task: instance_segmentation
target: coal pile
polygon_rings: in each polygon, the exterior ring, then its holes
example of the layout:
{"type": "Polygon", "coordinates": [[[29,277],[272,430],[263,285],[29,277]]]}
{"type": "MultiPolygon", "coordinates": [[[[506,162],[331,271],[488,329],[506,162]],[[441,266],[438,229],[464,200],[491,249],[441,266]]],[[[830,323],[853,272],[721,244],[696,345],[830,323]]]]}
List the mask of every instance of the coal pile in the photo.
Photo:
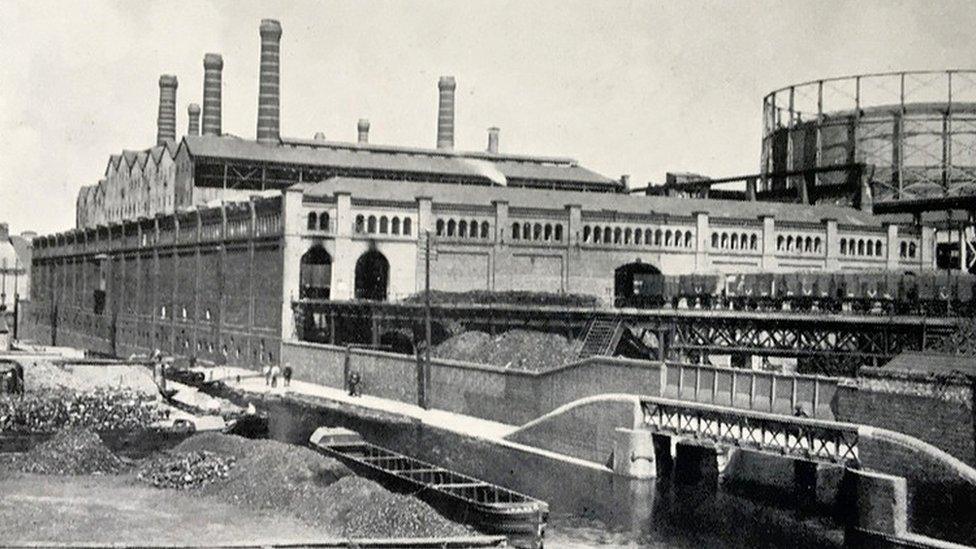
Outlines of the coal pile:
{"type": "Polygon", "coordinates": [[[421,537],[471,535],[474,531],[446,519],[424,503],[410,496],[393,494],[374,482],[354,476],[343,464],[310,449],[268,440],[253,440],[231,435],[206,433],[190,437],[175,448],[175,452],[211,452],[236,458],[234,466],[229,468],[227,478],[214,481],[188,493],[214,495],[226,501],[261,509],[287,513],[311,524],[329,524],[353,537],[373,538],[382,537],[421,537]]]}
{"type": "Polygon", "coordinates": [[[444,341],[432,349],[434,357],[491,365],[526,371],[543,371],[577,361],[581,343],[556,334],[523,330],[511,330],[493,338],[487,333],[475,331],[465,332],[444,341]]]}
{"type": "Polygon", "coordinates": [[[36,446],[16,460],[15,464],[18,470],[27,473],[63,475],[111,474],[120,472],[126,465],[106,447],[98,435],[90,430],[82,428],[61,430],[49,440],[36,446]]]}
{"type": "Polygon", "coordinates": [[[140,468],[137,478],[156,487],[183,490],[197,488],[227,477],[236,460],[234,456],[205,451],[169,453],[146,463],[140,468]]]}
{"type": "Polygon", "coordinates": [[[70,427],[83,427],[97,431],[144,428],[164,418],[165,414],[158,406],[154,397],[128,389],[100,389],[89,392],[77,392],[69,390],[55,390],[43,393],[33,393],[22,396],[0,395],[0,433],[28,433],[51,432],[70,427]]]}
{"type": "MultiPolygon", "coordinates": [[[[600,305],[600,301],[596,296],[583,294],[558,293],[531,291],[497,291],[475,290],[460,292],[430,291],[432,304],[497,304],[578,307],[596,307],[600,305]]],[[[408,297],[404,302],[411,303],[425,303],[425,293],[421,292],[408,297]]]]}

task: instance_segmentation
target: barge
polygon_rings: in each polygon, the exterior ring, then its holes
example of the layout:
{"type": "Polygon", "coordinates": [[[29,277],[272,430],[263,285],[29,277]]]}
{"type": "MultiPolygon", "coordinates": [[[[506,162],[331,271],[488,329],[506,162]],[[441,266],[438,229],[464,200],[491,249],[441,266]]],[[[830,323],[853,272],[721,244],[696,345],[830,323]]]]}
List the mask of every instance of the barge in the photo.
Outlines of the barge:
{"type": "Polygon", "coordinates": [[[364,441],[358,433],[342,428],[323,428],[316,429],[309,442],[312,448],[345,464],[358,474],[376,481],[397,492],[413,494],[453,520],[473,526],[483,533],[505,535],[514,546],[534,549],[542,547],[549,511],[547,503],[523,494],[407,456],[391,451],[364,441]]]}

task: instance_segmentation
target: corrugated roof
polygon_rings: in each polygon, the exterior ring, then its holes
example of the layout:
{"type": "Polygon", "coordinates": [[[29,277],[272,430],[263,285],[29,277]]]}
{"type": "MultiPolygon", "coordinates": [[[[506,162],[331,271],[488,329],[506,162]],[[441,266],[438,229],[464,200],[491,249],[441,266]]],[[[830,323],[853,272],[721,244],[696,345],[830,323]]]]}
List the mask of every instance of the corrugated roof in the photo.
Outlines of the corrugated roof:
{"type": "Polygon", "coordinates": [[[379,146],[340,144],[321,142],[289,141],[281,145],[267,145],[248,140],[224,136],[185,136],[184,142],[192,156],[299,165],[332,166],[343,168],[457,176],[485,179],[500,179],[499,174],[507,178],[565,182],[612,186],[616,181],[579,166],[572,160],[499,155],[499,160],[491,159],[482,154],[379,146]]]}
{"type": "Polygon", "coordinates": [[[707,212],[712,218],[753,219],[770,214],[780,221],[819,222],[826,218],[835,219],[842,224],[869,226],[881,226],[881,219],[854,208],[824,205],[808,206],[797,204],[681,198],[605,193],[464,185],[448,185],[433,183],[401,182],[342,177],[336,177],[316,184],[306,184],[301,187],[307,196],[331,196],[338,192],[348,192],[357,198],[399,201],[413,201],[422,196],[432,197],[435,203],[460,204],[489,204],[494,201],[507,201],[511,207],[561,209],[568,205],[579,205],[586,211],[608,211],[626,214],[665,214],[675,216],[690,216],[698,212],[707,212]]]}

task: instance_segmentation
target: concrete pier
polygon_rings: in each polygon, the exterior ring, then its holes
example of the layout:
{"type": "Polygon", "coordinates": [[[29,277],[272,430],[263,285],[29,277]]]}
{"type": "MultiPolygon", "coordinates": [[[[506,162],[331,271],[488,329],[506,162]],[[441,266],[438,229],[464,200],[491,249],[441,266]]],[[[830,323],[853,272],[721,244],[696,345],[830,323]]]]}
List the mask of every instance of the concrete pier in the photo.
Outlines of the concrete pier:
{"type": "Polygon", "coordinates": [[[657,475],[654,440],[650,431],[643,429],[635,429],[618,428],[614,430],[613,447],[613,470],[615,474],[627,478],[642,480],[655,478],[657,475]]]}

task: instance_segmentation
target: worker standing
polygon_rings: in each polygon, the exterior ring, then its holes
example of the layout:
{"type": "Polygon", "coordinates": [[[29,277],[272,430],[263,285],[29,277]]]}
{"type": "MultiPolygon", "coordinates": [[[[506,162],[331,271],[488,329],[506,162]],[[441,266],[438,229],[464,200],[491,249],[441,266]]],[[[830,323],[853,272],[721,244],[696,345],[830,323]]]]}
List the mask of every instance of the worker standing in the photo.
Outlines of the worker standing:
{"type": "Polygon", "coordinates": [[[271,367],[270,374],[271,379],[270,386],[274,389],[277,385],[277,379],[281,372],[280,367],[276,364],[271,367]]]}

